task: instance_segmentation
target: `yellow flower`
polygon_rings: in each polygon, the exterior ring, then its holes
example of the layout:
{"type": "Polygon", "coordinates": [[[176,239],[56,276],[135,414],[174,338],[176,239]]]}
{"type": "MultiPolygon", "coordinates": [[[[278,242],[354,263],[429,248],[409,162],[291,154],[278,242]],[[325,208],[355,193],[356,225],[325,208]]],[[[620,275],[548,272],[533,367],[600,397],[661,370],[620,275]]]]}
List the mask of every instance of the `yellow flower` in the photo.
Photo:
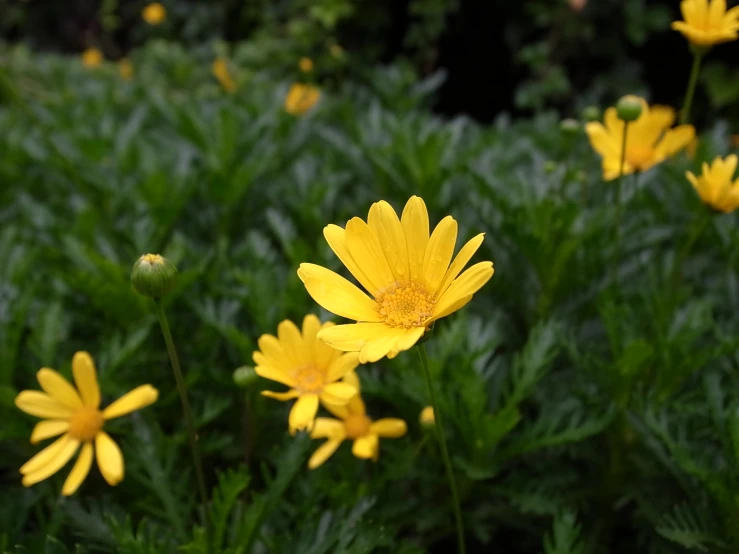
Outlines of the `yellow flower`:
{"type": "Polygon", "coordinates": [[[704,162],[702,168],[702,173],[698,178],[691,172],[686,172],[686,176],[697,192],[703,202],[718,211],[730,213],[739,207],[739,178],[732,181],[739,159],[736,155],[732,154],[722,160],[719,156],[715,158],[710,166],[704,162]]]}
{"type": "Polygon", "coordinates": [[[298,398],[291,410],[289,417],[289,428],[292,434],[298,430],[311,430],[318,408],[319,402],[341,405],[346,403],[357,393],[353,386],[338,381],[359,365],[357,353],[343,353],[330,347],[316,338],[320,330],[329,328],[335,324],[328,322],[322,323],[315,315],[308,315],[304,318],[302,333],[293,322],[286,320],[279,324],[277,337],[267,334],[261,336],[258,341],[260,350],[254,352],[253,359],[256,364],[255,371],[260,376],[286,385],[291,388],[287,392],[279,393],[263,390],[262,395],[284,401],[298,398]]]}
{"type": "Polygon", "coordinates": [[[144,21],[150,25],[155,26],[160,24],[166,19],[166,8],[161,3],[153,2],[144,7],[141,13],[144,21]]]}
{"type": "Polygon", "coordinates": [[[120,77],[125,80],[129,81],[133,78],[134,72],[133,64],[131,62],[128,58],[122,58],[118,63],[118,68],[120,77]]]}
{"type": "Polygon", "coordinates": [[[739,36],[739,5],[727,11],[726,0],[683,0],[680,6],[684,21],[677,21],[672,23],[672,28],[682,33],[688,41],[699,47],[710,47],[717,44],[736,40],[739,36]]]}
{"type": "Polygon", "coordinates": [[[435,424],[435,420],[434,411],[432,406],[426,406],[421,412],[419,417],[419,421],[422,426],[432,426],[435,424]]]}
{"type": "MultiPolygon", "coordinates": [[[[650,106],[642,98],[642,113],[638,119],[628,125],[624,174],[631,174],[638,171],[645,171],[660,163],[689,145],[695,137],[695,128],[691,125],[681,125],[672,129],[676,114],[672,108],[663,106],[650,106]]],[[[605,180],[612,180],[618,178],[619,174],[623,144],[623,132],[625,123],[618,118],[616,109],[612,107],[606,110],[604,118],[605,125],[598,122],[586,123],[586,130],[592,146],[603,158],[603,175],[605,180]]]]}
{"type": "Polygon", "coordinates": [[[310,58],[306,57],[302,57],[299,61],[299,68],[302,72],[307,73],[312,72],[314,68],[314,63],[310,58]]]}
{"type": "MultiPolygon", "coordinates": [[[[308,465],[310,469],[315,469],[324,463],[338,448],[344,440],[353,440],[352,452],[356,458],[377,460],[379,453],[379,438],[396,438],[404,436],[408,428],[403,420],[395,418],[385,418],[373,422],[366,414],[365,404],[358,393],[344,406],[324,404],[327,409],[340,419],[328,418],[317,418],[311,434],[312,439],[324,438],[329,439],[317,449],[309,460],[308,465]]],[[[345,383],[351,384],[358,392],[360,388],[359,380],[355,373],[351,371],[344,379],[345,383]]]]}
{"type": "Polygon", "coordinates": [[[236,85],[229,72],[227,60],[223,57],[218,57],[213,61],[212,68],[212,72],[223,88],[228,92],[232,92],[236,90],[236,85]]]}
{"type": "Polygon", "coordinates": [[[295,83],[291,85],[285,100],[285,109],[287,113],[297,116],[302,115],[311,109],[318,101],[320,97],[320,90],[313,85],[300,83],[295,83]]]}
{"type": "Polygon", "coordinates": [[[124,476],[124,462],[120,449],[110,436],[102,430],[106,420],[116,418],[149,405],[157,400],[159,392],[150,385],[142,385],[124,395],[103,410],[99,409],[101,397],[94,363],[88,352],[78,352],[73,356],[72,367],[76,389],[56,371],[46,368],[40,369],[36,375],[43,391],[28,390],[20,392],[15,400],[16,406],[27,414],[46,419],[36,425],[29,440],[33,445],[42,440],[63,434],[60,438],[34,456],[20,468],[23,485],[27,487],[46,479],[56,473],[71,459],[81,446],[80,454],[63,486],[62,495],[69,496],[75,492],[89,473],[95,451],[98,466],[104,479],[113,487],[122,481],[124,476]]]}
{"type": "Polygon", "coordinates": [[[368,296],[356,286],[332,271],[317,265],[306,263],[300,265],[298,275],[315,301],[329,311],[357,322],[321,330],[319,338],[335,348],[346,351],[360,351],[360,363],[375,362],[386,355],[390,358],[413,347],[434,322],[462,308],[494,274],[493,263],[489,261],[479,263],[460,273],[482,243],[484,235],[480,234],[469,241],[452,261],[457,235],[457,222],[450,216],[443,218],[429,238],[429,219],[424,200],[413,195],[408,201],[400,219],[390,205],[384,201],[373,204],[366,222],[355,216],[343,228],[329,224],[324,230],[324,235],[331,248],[355,278],[375,299],[368,296]]]}
{"type": "Polygon", "coordinates": [[[94,68],[98,67],[102,64],[103,60],[103,55],[101,51],[97,48],[88,48],[83,52],[81,56],[83,65],[88,68],[94,68]]]}

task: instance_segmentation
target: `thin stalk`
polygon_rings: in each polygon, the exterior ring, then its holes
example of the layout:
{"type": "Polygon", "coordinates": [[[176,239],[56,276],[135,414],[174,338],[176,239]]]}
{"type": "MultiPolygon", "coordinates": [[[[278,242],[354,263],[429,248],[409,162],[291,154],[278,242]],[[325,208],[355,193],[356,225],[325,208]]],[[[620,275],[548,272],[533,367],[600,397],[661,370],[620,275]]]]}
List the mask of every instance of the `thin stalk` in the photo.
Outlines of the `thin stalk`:
{"type": "Polygon", "coordinates": [[[686,93],[684,105],[681,111],[680,122],[684,124],[689,121],[692,104],[697,83],[702,60],[705,53],[698,49],[693,49],[693,60],[691,72],[686,93]]]}
{"type": "Polygon", "coordinates": [[[167,318],[160,299],[154,299],[154,302],[169,356],[182,406],[189,437],[191,451],[195,468],[199,491],[205,514],[205,526],[208,539],[207,544],[210,545],[210,516],[208,506],[208,497],[206,491],[203,469],[197,442],[194,420],[180,364],[169,326],[167,318]]]}
{"type": "Polygon", "coordinates": [[[432,378],[430,372],[428,358],[424,344],[418,344],[417,349],[420,357],[424,375],[429,393],[431,405],[434,413],[435,423],[434,427],[445,467],[446,474],[452,498],[452,502],[457,534],[458,554],[466,554],[465,538],[461,508],[458,490],[449,454],[444,435],[444,429],[440,407],[438,403],[432,378]]]}
{"type": "Polygon", "coordinates": [[[624,127],[623,131],[621,156],[619,168],[619,175],[616,184],[616,197],[615,201],[616,207],[615,227],[614,231],[615,235],[615,246],[612,279],[614,283],[618,283],[618,270],[620,266],[621,250],[621,234],[622,204],[622,185],[627,148],[627,134],[629,122],[624,121],[624,127]]]}
{"type": "Polygon", "coordinates": [[[673,264],[670,276],[670,285],[672,292],[676,291],[677,286],[683,263],[691,251],[695,243],[701,235],[705,228],[711,220],[711,213],[707,207],[705,211],[694,225],[691,233],[685,243],[683,247],[675,258],[673,264]]]}

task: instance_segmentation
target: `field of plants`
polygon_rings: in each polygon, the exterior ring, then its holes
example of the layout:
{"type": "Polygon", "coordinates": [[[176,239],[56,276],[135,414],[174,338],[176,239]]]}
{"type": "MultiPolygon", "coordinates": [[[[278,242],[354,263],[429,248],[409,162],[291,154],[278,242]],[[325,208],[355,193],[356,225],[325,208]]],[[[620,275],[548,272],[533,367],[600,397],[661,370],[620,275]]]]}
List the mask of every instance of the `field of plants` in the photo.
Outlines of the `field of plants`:
{"type": "MultiPolygon", "coordinates": [[[[691,108],[695,79],[680,106],[651,105],[645,90],[566,119],[554,110],[539,109],[530,117],[499,116],[489,126],[462,115],[444,118],[430,109],[444,81],[440,72],[421,78],[409,63],[366,65],[344,76],[353,54],[331,43],[322,57],[295,57],[290,72],[249,66],[250,46],[190,46],[153,38],[115,62],[95,48],[76,56],[37,52],[21,43],[0,46],[0,525],[0,552],[16,554],[292,554],[477,554],[737,553],[739,546],[739,251],[736,127],[717,110],[711,119],[691,108]]],[[[699,65],[739,32],[739,7],[696,33],[690,19],[706,0],[683,0],[684,34],[699,65]]]]}

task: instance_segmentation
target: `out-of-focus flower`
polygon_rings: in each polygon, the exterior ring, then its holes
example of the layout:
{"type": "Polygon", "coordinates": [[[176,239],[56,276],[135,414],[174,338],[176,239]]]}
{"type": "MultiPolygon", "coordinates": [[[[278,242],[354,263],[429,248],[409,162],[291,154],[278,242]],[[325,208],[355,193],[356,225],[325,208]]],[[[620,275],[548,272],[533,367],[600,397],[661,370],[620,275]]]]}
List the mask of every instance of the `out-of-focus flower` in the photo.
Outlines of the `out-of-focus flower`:
{"type": "Polygon", "coordinates": [[[726,0],[683,0],[680,6],[684,21],[676,21],[672,23],[672,28],[682,33],[687,40],[696,46],[706,48],[718,44],[739,39],[739,5],[727,11],[726,0]]]}
{"type": "Polygon", "coordinates": [[[120,77],[125,80],[128,81],[132,80],[134,74],[134,70],[133,65],[128,58],[122,58],[118,63],[118,69],[120,77]]]}
{"type": "Polygon", "coordinates": [[[321,93],[319,89],[315,86],[309,84],[299,83],[294,83],[291,86],[285,99],[284,107],[287,113],[297,116],[302,115],[309,111],[319,101],[321,93]]]}
{"type": "Polygon", "coordinates": [[[160,2],[153,2],[144,7],[141,13],[144,21],[150,25],[155,26],[161,24],[166,18],[166,9],[160,2]]]}
{"type": "MultiPolygon", "coordinates": [[[[672,108],[663,106],[650,106],[641,98],[642,110],[638,119],[628,124],[626,143],[626,153],[623,173],[628,174],[648,170],[688,146],[695,137],[695,128],[691,125],[681,125],[671,129],[676,114],[672,108]]],[[[603,157],[603,175],[605,180],[612,180],[618,178],[620,171],[624,129],[625,122],[619,119],[616,108],[612,107],[606,110],[603,124],[596,122],[586,123],[586,130],[592,146],[603,157]]]]}
{"type": "Polygon", "coordinates": [[[703,202],[715,210],[725,213],[729,213],[739,208],[739,178],[733,180],[739,158],[733,154],[723,159],[717,156],[710,165],[703,162],[701,175],[697,177],[690,171],[686,172],[686,176],[693,186],[703,202]]]}
{"type": "Polygon", "coordinates": [[[313,71],[314,67],[314,64],[311,58],[306,57],[302,57],[299,61],[299,70],[305,73],[309,73],[313,71]]]}
{"type": "Polygon", "coordinates": [[[344,49],[338,44],[332,44],[329,48],[329,53],[330,53],[332,57],[338,59],[343,57],[345,53],[344,49]]]}
{"type": "Polygon", "coordinates": [[[229,71],[228,62],[225,57],[218,57],[213,61],[212,68],[212,72],[223,88],[228,92],[234,92],[236,89],[236,85],[229,71]]]}
{"type": "Polygon", "coordinates": [[[104,58],[101,50],[97,48],[92,47],[87,49],[83,52],[81,56],[83,65],[88,68],[95,68],[99,67],[102,63],[104,58]]]}
{"type": "MultiPolygon", "coordinates": [[[[344,440],[353,440],[352,452],[356,458],[377,460],[379,455],[379,438],[395,438],[402,437],[407,431],[407,425],[403,420],[395,418],[385,418],[374,421],[367,416],[365,405],[358,391],[345,406],[326,404],[323,405],[339,419],[329,418],[317,418],[310,437],[316,439],[324,438],[329,439],[315,451],[309,460],[308,465],[310,469],[315,469],[324,463],[338,448],[344,440]]],[[[360,383],[356,373],[350,371],[343,381],[359,391],[360,383]]]]}
{"type": "Polygon", "coordinates": [[[435,418],[434,411],[432,405],[424,407],[419,416],[419,421],[422,427],[432,427],[435,423],[435,418]]]}
{"type": "Polygon", "coordinates": [[[76,388],[57,372],[48,368],[42,368],[36,375],[43,391],[26,390],[19,393],[15,400],[16,407],[27,413],[45,419],[36,425],[29,441],[34,444],[42,440],[61,435],[61,437],[34,456],[20,468],[23,485],[27,487],[46,479],[58,472],[74,455],[81,448],[80,454],[62,488],[62,495],[71,496],[88,476],[95,452],[102,476],[113,487],[124,479],[124,461],[119,447],[103,429],[105,421],[116,418],[154,403],[158,397],[158,391],[150,385],[142,385],[124,395],[101,411],[100,406],[101,397],[94,363],[88,352],[77,352],[72,359],[72,367],[76,388]]]}

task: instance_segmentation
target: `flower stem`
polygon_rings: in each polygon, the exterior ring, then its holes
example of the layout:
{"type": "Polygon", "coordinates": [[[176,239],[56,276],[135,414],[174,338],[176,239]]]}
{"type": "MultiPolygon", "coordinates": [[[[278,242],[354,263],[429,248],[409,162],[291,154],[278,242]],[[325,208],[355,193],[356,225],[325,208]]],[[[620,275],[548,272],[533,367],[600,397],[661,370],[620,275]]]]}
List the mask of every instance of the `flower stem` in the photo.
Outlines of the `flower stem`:
{"type": "Polygon", "coordinates": [[[679,278],[683,264],[695,243],[701,235],[705,228],[711,220],[711,212],[706,208],[704,212],[695,223],[691,232],[683,247],[674,259],[670,277],[670,286],[672,291],[675,292],[678,285],[679,278]]]}
{"type": "Polygon", "coordinates": [[[431,405],[434,413],[435,421],[434,427],[445,467],[448,482],[452,498],[452,504],[456,526],[458,550],[458,554],[466,554],[465,538],[461,508],[458,490],[448,450],[444,436],[444,431],[441,412],[437,399],[429,368],[428,358],[424,344],[418,344],[417,348],[420,358],[430,398],[431,405]]]}
{"type": "Polygon", "coordinates": [[[154,302],[173,371],[189,436],[190,446],[196,473],[199,491],[205,514],[205,523],[207,538],[210,545],[210,517],[208,507],[208,498],[206,490],[203,470],[198,447],[194,421],[180,364],[170,330],[167,318],[160,299],[155,298],[154,302]]]}
{"type": "Polygon", "coordinates": [[[680,122],[684,124],[689,121],[692,104],[700,70],[700,66],[704,55],[704,52],[698,49],[693,49],[693,62],[687,90],[683,107],[681,111],[680,122]]]}
{"type": "Polygon", "coordinates": [[[618,271],[620,266],[621,250],[621,232],[622,206],[622,186],[627,147],[627,134],[629,122],[624,121],[624,127],[623,131],[621,156],[619,168],[619,175],[616,184],[616,197],[615,199],[616,209],[614,230],[615,236],[615,245],[612,279],[614,283],[618,283],[618,271]]]}

